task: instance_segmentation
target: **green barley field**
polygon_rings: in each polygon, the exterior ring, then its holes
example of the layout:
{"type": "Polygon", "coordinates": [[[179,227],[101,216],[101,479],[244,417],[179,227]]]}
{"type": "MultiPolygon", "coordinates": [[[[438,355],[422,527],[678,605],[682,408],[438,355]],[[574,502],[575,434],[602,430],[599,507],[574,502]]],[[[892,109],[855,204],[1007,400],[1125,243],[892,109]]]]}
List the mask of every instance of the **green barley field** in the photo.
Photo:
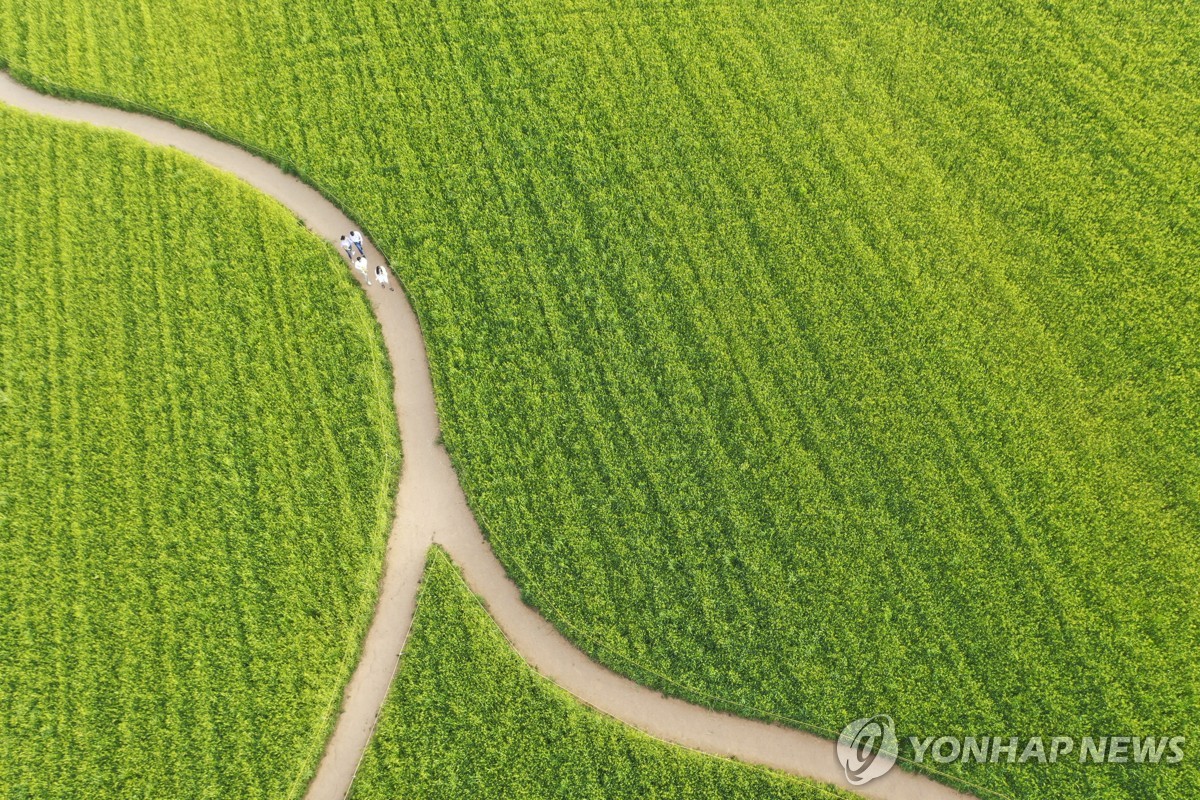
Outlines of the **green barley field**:
{"type": "MultiPolygon", "coordinates": [[[[401,0],[158,0],[0,0],[0,57],[29,82],[59,91],[112,95],[210,125],[272,152],[344,204],[389,254],[416,306],[428,340],[446,440],[482,526],[531,601],[583,647],[615,668],[672,693],[829,732],[860,716],[891,713],[901,735],[1200,735],[1200,228],[1200,4],[1123,0],[1100,3],[855,0],[851,2],[488,0],[467,4],[401,0]]],[[[1178,767],[985,765],[962,768],[964,778],[1012,797],[1126,799],[1200,796],[1193,749],[1178,767]]]]}
{"type": "Polygon", "coordinates": [[[645,800],[728,800],[735,797],[762,800],[847,800],[850,796],[821,785],[795,780],[753,767],[663,744],[588,708],[532,670],[511,647],[446,555],[436,548],[430,554],[417,612],[397,676],[368,750],[356,776],[351,800],[388,800],[415,796],[428,800],[508,800],[517,796],[526,800],[645,800]]]}
{"type": "Polygon", "coordinates": [[[0,106],[0,538],[0,798],[299,798],[319,758],[373,607],[399,457],[387,361],[368,305],[336,256],[279,205],[190,158],[116,134],[45,120],[0,106]]]}

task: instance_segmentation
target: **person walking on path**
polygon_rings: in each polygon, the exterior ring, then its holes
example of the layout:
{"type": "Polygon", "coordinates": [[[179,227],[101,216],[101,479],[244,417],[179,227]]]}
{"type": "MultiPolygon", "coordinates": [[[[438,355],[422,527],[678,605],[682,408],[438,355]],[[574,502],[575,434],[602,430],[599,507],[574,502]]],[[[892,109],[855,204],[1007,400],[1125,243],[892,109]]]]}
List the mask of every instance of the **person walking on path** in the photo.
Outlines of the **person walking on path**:
{"type": "Polygon", "coordinates": [[[367,270],[367,266],[368,262],[365,256],[360,256],[354,260],[354,266],[364,277],[368,286],[372,284],[371,283],[367,270]]]}
{"type": "Polygon", "coordinates": [[[365,256],[365,252],[363,246],[363,236],[361,232],[357,230],[353,230],[350,234],[350,240],[354,247],[358,249],[360,255],[365,256]]]}
{"type": "Polygon", "coordinates": [[[391,291],[394,291],[394,287],[391,287],[389,277],[386,268],[382,265],[377,265],[375,272],[376,278],[380,285],[387,288],[391,291]]]}
{"type": "Polygon", "coordinates": [[[345,236],[341,236],[340,246],[345,250],[348,258],[352,260],[353,246],[352,242],[345,236]]]}

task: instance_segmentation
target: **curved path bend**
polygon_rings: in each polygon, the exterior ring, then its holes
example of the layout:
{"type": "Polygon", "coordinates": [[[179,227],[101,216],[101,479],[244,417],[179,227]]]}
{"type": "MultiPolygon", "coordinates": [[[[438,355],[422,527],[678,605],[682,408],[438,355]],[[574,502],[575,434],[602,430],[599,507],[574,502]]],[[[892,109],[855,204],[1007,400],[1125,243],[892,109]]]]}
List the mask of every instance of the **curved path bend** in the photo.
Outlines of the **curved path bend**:
{"type": "MultiPolygon", "coordinates": [[[[659,739],[851,789],[837,760],[833,742],[801,731],[717,712],[671,698],[622,677],[588,658],[525,602],[482,535],[439,438],[439,425],[427,356],[418,321],[403,291],[388,292],[377,285],[364,286],[379,322],[394,371],[394,399],[403,447],[403,466],[376,611],[363,645],[360,661],[345,690],[341,712],[306,796],[308,800],[341,800],[346,796],[390,685],[409,629],[428,547],[437,542],[446,549],[518,652],[540,673],[596,709],[659,739]]],[[[232,145],[157,118],[78,101],[42,96],[0,71],[0,102],[55,118],[122,130],[157,145],[174,147],[237,176],[289,208],[315,233],[332,242],[357,225],[314,189],[271,164],[232,145]]],[[[853,791],[878,800],[966,800],[970,797],[924,777],[893,768],[889,774],[853,791]]],[[[366,243],[370,264],[386,263],[374,244],[366,243]]]]}

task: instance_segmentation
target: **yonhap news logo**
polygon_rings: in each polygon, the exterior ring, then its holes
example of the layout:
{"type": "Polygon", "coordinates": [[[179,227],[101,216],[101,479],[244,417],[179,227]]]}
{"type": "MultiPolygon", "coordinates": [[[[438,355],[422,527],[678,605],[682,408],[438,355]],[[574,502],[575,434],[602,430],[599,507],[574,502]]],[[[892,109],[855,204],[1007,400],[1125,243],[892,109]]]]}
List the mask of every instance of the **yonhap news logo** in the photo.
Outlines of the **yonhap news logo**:
{"type": "Polygon", "coordinates": [[[838,758],[845,771],[847,781],[854,786],[863,785],[887,773],[895,763],[898,753],[898,744],[892,718],[886,715],[858,719],[843,728],[836,744],[838,758]]]}
{"type": "MultiPolygon", "coordinates": [[[[909,736],[904,739],[913,755],[904,759],[917,765],[931,762],[941,765],[960,763],[1052,764],[1074,762],[1083,765],[1118,764],[1177,764],[1184,760],[1185,736],[1070,736],[1032,737],[987,735],[983,736],[909,736]]],[[[837,755],[850,785],[860,786],[887,774],[899,758],[900,739],[896,736],[894,720],[886,714],[854,720],[843,728],[836,744],[837,755]]]]}

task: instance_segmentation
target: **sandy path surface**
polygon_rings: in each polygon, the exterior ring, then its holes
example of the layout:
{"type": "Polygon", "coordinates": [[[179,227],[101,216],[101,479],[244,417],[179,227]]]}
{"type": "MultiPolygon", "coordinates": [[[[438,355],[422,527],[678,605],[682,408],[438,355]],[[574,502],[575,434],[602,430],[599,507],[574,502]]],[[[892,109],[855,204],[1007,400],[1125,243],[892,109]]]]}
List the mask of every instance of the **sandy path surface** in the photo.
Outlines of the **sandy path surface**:
{"type": "MultiPolygon", "coordinates": [[[[389,291],[375,284],[363,286],[378,317],[395,376],[394,394],[404,459],[376,611],[364,642],[361,659],[345,691],[341,713],[306,796],[307,800],[340,800],[346,796],[388,690],[414,614],[416,594],[428,547],[436,541],[449,552],[516,649],[534,668],[590,706],[665,741],[849,788],[831,741],[798,730],[724,714],[664,696],[620,676],[587,657],[524,601],[480,532],[445,450],[439,445],[439,425],[427,357],[419,324],[403,290],[389,291]]],[[[314,189],[271,164],[236,147],[160,119],[82,102],[61,100],[34,92],[0,71],[0,102],[51,117],[123,130],[154,144],[174,147],[233,174],[271,196],[295,213],[312,231],[333,243],[357,225],[314,189]]],[[[854,792],[882,800],[963,800],[970,797],[929,779],[895,769],[854,792]]],[[[365,242],[370,268],[385,261],[371,242],[365,242]]]]}

